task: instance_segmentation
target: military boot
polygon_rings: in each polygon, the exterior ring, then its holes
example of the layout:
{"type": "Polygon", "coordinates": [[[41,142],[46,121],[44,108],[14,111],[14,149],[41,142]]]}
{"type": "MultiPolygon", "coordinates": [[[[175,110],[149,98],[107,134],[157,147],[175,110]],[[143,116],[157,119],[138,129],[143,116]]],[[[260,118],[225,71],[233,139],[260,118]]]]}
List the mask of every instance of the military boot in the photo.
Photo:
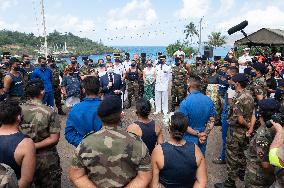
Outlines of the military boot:
{"type": "Polygon", "coordinates": [[[214,184],[214,187],[217,188],[236,188],[235,181],[230,179],[229,177],[225,182],[222,183],[218,183],[214,184]]]}

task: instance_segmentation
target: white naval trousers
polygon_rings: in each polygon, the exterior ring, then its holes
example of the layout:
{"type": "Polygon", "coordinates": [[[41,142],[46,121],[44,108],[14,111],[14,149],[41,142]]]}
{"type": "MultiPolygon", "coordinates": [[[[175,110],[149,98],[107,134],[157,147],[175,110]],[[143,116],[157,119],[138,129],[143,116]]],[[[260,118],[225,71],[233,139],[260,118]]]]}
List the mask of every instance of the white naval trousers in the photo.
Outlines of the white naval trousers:
{"type": "Polygon", "coordinates": [[[160,112],[163,111],[164,115],[168,113],[168,90],[166,91],[159,91],[155,90],[155,100],[156,112],[160,112]]]}

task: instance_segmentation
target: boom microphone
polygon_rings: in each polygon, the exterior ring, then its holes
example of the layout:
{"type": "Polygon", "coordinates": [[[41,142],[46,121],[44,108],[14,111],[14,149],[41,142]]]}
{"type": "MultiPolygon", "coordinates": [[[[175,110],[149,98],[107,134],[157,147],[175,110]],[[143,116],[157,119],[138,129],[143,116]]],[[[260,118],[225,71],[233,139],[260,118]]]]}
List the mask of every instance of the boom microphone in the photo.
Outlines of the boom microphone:
{"type": "Polygon", "coordinates": [[[245,28],[248,24],[248,21],[246,20],[237,25],[233,27],[228,30],[228,34],[230,35],[245,28]]]}

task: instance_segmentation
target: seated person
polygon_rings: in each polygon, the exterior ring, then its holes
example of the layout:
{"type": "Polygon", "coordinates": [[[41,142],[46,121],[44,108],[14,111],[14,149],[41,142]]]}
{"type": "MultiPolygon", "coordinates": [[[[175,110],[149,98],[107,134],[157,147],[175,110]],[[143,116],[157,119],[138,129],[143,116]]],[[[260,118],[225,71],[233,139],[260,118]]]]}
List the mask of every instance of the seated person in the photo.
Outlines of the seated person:
{"type": "Polygon", "coordinates": [[[153,177],[151,185],[153,188],[157,188],[163,186],[169,188],[179,187],[180,188],[192,187],[197,188],[205,188],[207,183],[207,176],[205,160],[199,148],[194,144],[187,141],[183,139],[184,134],[188,127],[188,120],[181,112],[177,112],[171,116],[170,125],[170,138],[168,142],[156,146],[152,154],[152,159],[153,177]]]}
{"type": "Polygon", "coordinates": [[[139,100],[138,100],[136,104],[136,113],[138,117],[138,121],[128,126],[127,131],[135,134],[141,137],[143,141],[146,145],[150,153],[150,155],[155,147],[156,143],[161,144],[163,141],[162,130],[160,125],[155,124],[154,120],[149,119],[149,115],[151,111],[151,105],[149,101],[143,98],[139,100]]]}
{"type": "Polygon", "coordinates": [[[14,171],[18,180],[18,184],[20,188],[24,188],[29,186],[33,179],[35,168],[36,161],[35,150],[35,146],[33,141],[25,135],[19,131],[19,126],[22,120],[22,115],[21,117],[22,110],[18,103],[13,101],[2,101],[0,104],[0,120],[1,124],[0,129],[0,163],[3,163],[11,167],[14,171]]]}

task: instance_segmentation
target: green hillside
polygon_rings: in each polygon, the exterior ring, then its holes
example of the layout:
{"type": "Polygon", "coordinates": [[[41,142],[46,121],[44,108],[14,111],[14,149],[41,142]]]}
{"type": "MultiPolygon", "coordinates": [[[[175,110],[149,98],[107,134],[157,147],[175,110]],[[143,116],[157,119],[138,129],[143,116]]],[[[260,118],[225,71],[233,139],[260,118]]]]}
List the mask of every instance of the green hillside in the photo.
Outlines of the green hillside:
{"type": "MultiPolygon", "coordinates": [[[[116,52],[119,50],[106,46],[100,42],[96,42],[86,38],[81,38],[72,34],[73,33],[68,33],[62,34],[56,31],[54,31],[47,36],[48,48],[51,50],[62,51],[66,41],[67,46],[67,50],[70,54],[81,55],[99,54],[116,52]]],[[[33,33],[23,33],[16,31],[1,30],[0,33],[0,52],[6,51],[10,51],[14,55],[21,55],[25,53],[35,56],[39,54],[34,50],[39,50],[40,46],[44,43],[44,38],[35,36],[33,33]]]]}

